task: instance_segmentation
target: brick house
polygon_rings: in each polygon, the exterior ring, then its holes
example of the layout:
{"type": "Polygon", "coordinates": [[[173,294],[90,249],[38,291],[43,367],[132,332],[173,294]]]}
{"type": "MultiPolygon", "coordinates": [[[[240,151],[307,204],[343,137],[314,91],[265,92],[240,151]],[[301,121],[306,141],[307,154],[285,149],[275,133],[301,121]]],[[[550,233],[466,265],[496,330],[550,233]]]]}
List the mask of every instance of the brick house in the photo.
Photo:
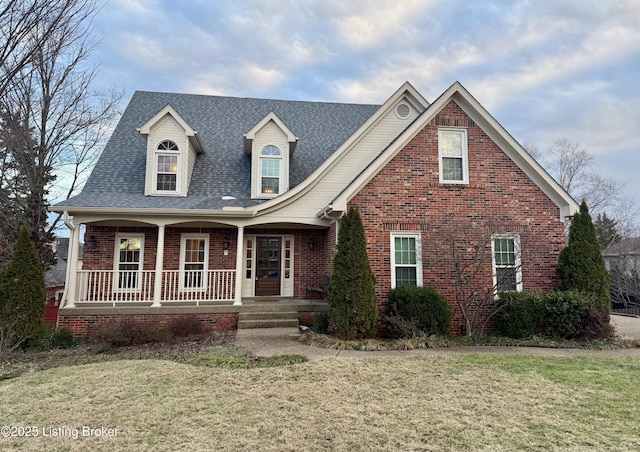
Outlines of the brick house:
{"type": "MultiPolygon", "coordinates": [[[[359,208],[365,226],[369,256],[376,279],[378,303],[383,308],[389,289],[401,284],[430,285],[441,291],[454,304],[455,292],[445,231],[467,231],[478,225],[490,233],[489,260],[480,266],[476,291],[500,287],[505,290],[556,289],[556,262],[565,241],[565,221],[579,208],[575,202],[462,86],[456,82],[431,104],[407,82],[380,106],[143,92],[136,91],[82,192],[52,209],[63,214],[71,233],[68,285],[57,322],[84,336],[104,322],[127,316],[160,325],[177,316],[194,316],[211,328],[236,328],[253,310],[295,311],[298,320],[308,321],[316,311],[327,309],[322,292],[335,251],[340,218],[351,205],[359,208]],[[81,225],[85,226],[83,268],[77,266],[81,225]]],[[[460,313],[454,310],[455,329],[459,331],[460,313]]]]}

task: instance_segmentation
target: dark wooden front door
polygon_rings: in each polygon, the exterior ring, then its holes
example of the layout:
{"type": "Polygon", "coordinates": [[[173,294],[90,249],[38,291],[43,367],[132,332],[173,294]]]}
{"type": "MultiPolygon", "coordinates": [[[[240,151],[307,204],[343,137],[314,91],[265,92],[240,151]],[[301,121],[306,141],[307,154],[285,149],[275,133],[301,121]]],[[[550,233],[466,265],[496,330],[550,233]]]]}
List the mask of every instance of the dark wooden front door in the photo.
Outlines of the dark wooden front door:
{"type": "Polygon", "coordinates": [[[281,238],[275,237],[259,237],[256,239],[257,251],[256,269],[255,296],[275,296],[280,295],[281,279],[281,238]]]}

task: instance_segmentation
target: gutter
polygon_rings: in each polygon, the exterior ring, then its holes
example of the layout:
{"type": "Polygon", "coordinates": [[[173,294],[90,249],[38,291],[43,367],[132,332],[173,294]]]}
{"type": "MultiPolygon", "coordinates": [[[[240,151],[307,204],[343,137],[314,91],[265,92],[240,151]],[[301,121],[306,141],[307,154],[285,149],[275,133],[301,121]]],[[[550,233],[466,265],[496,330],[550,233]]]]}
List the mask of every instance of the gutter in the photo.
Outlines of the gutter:
{"type": "MultiPolygon", "coordinates": [[[[101,214],[116,215],[129,214],[136,215],[177,216],[194,217],[211,216],[234,217],[250,218],[256,216],[256,211],[252,210],[246,210],[241,207],[226,207],[221,210],[195,209],[186,209],[132,208],[91,207],[72,207],[74,212],[84,214],[101,214]]],[[[51,206],[50,210],[54,212],[61,212],[68,213],[69,206],[51,206]]]]}

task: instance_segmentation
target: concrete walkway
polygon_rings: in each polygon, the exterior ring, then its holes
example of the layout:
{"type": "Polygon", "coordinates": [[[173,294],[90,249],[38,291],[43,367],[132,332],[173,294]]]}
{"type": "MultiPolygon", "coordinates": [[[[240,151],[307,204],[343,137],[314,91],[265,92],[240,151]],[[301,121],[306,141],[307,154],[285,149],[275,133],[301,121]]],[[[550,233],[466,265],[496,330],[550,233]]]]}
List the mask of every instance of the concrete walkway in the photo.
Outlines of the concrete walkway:
{"type": "MultiPolygon", "coordinates": [[[[490,346],[458,347],[416,350],[408,351],[372,351],[336,350],[310,346],[298,342],[298,338],[301,334],[297,328],[271,328],[269,329],[241,329],[236,332],[235,344],[252,351],[255,356],[267,356],[297,354],[305,356],[311,360],[334,358],[342,358],[361,359],[383,357],[432,356],[447,356],[459,354],[480,353],[492,353],[517,354],[535,356],[555,356],[560,357],[593,356],[608,357],[625,356],[640,357],[640,348],[611,350],[596,350],[531,347],[496,347],[490,346]]],[[[612,315],[611,320],[618,336],[624,339],[640,339],[640,318],[612,315]]]]}

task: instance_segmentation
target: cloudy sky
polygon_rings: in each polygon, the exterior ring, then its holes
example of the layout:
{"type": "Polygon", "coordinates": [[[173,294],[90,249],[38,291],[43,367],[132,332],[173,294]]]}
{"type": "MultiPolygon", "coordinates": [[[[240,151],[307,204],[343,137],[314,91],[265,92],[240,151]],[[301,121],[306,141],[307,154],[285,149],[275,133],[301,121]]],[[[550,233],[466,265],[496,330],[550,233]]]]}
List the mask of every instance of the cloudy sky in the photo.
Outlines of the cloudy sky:
{"type": "Polygon", "coordinates": [[[382,104],[405,80],[410,82],[431,102],[457,80],[462,83],[520,143],[535,143],[542,152],[560,137],[579,143],[596,156],[596,169],[626,183],[625,192],[640,203],[640,2],[636,0],[494,0],[246,0],[109,0],[94,21],[95,34],[102,41],[92,53],[92,62],[101,65],[95,88],[105,91],[113,84],[124,90],[127,101],[135,90],[163,91],[281,99],[382,104]]]}

